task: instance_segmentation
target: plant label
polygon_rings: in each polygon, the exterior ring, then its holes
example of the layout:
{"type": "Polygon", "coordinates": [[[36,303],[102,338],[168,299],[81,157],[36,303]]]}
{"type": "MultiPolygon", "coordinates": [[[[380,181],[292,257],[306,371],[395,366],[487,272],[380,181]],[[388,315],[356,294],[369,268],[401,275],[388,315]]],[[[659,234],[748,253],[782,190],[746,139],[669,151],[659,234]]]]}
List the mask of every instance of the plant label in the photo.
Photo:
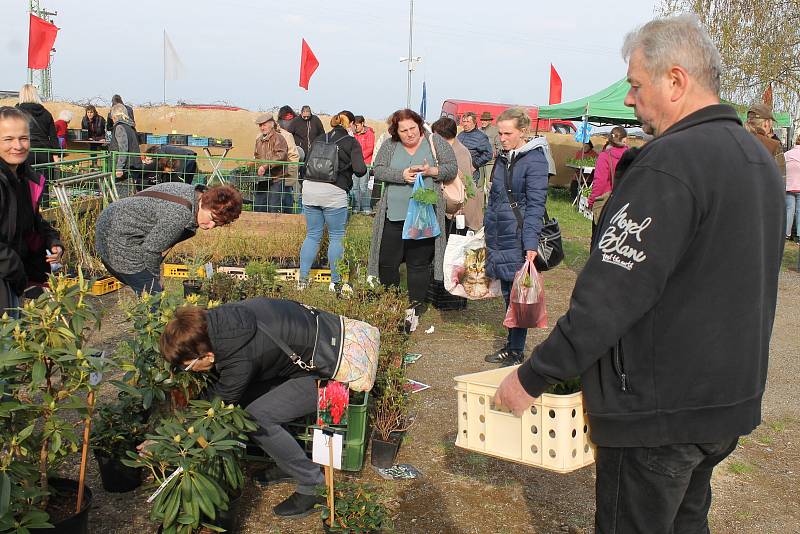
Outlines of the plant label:
{"type": "Polygon", "coordinates": [[[320,429],[314,429],[313,440],[312,462],[325,466],[330,466],[330,452],[329,448],[333,446],[333,468],[341,470],[342,453],[343,445],[343,435],[338,433],[332,433],[324,432],[320,429]]]}
{"type": "Polygon", "coordinates": [[[205,273],[206,278],[210,279],[213,275],[214,271],[213,266],[211,262],[209,262],[204,265],[205,273]]]}
{"type": "Polygon", "coordinates": [[[170,476],[166,478],[156,491],[147,499],[147,503],[151,503],[164,489],[171,480],[178,475],[184,471],[183,467],[178,467],[170,476]]]}

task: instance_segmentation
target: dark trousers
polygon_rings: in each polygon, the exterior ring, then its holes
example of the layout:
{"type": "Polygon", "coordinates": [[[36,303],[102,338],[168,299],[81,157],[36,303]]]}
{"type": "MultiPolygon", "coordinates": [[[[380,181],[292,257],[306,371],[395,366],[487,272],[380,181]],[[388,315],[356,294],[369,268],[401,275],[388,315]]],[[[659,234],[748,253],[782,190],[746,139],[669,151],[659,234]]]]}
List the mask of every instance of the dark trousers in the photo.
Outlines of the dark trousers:
{"type": "Polygon", "coordinates": [[[317,407],[317,392],[315,379],[311,375],[287,380],[277,385],[248,404],[245,409],[255,420],[259,427],[251,436],[283,472],[293,477],[297,483],[296,492],[307,495],[313,495],[317,486],[325,481],[319,466],[311,461],[297,441],[282,425],[298,418],[315,412],[317,407]]]}
{"type": "Polygon", "coordinates": [[[379,253],[379,277],[382,284],[389,286],[400,286],[400,276],[399,267],[405,260],[407,272],[407,283],[410,302],[415,304],[422,303],[426,300],[427,292],[431,277],[431,265],[434,259],[435,245],[435,238],[429,238],[417,240],[403,240],[402,235],[404,221],[392,221],[386,220],[384,224],[379,253]]]}
{"type": "Polygon", "coordinates": [[[131,274],[120,273],[111,268],[104,262],[103,263],[110,274],[126,285],[127,285],[139,295],[146,291],[152,294],[162,292],[162,287],[160,283],[159,275],[151,273],[147,270],[131,274]]]}
{"type": "Polygon", "coordinates": [[[707,517],[711,501],[711,479],[713,468],[723,460],[736,448],[738,437],[715,443],[701,444],[677,444],[650,448],[642,447],[620,448],[598,447],[596,455],[596,505],[595,534],[709,534],[707,517]]]}

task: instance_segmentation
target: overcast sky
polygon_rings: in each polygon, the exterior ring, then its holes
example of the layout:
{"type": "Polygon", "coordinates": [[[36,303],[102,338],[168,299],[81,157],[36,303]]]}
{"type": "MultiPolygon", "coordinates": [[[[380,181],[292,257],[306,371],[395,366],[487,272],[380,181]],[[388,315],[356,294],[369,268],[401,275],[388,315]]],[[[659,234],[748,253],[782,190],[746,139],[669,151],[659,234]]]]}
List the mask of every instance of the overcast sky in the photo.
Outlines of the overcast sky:
{"type": "MultiPolygon", "coordinates": [[[[296,0],[289,2],[242,0],[104,0],[40,0],[43,7],[59,12],[54,21],[60,29],[52,68],[55,99],[106,104],[114,92],[132,104],[163,101],[163,30],[167,32],[184,65],[185,79],[166,82],[168,102],[226,103],[256,110],[289,104],[296,108],[306,103],[323,113],[346,109],[375,119],[406,105],[407,69],[399,59],[408,55],[409,2],[377,0],[296,0]],[[305,38],[321,63],[307,92],[298,86],[301,38],[305,38]]],[[[652,18],[654,0],[624,0],[613,3],[577,0],[557,2],[462,0],[415,1],[414,55],[423,57],[413,77],[412,108],[419,108],[423,80],[427,81],[428,119],[438,117],[442,101],[449,98],[535,105],[547,103],[549,64],[553,62],[562,77],[564,101],[591,94],[624,76],[626,67],[619,53],[625,32],[652,18]]],[[[0,0],[0,90],[17,90],[27,79],[28,0],[0,0]]]]}

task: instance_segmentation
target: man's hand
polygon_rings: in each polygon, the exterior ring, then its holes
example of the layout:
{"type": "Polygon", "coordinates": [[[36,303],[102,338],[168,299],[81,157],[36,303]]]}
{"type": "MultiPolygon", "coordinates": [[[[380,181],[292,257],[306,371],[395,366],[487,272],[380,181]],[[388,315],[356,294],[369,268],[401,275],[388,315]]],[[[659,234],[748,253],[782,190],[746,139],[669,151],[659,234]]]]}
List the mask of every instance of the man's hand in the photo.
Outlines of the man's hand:
{"type": "Polygon", "coordinates": [[[51,264],[56,263],[60,263],[63,255],[63,249],[60,245],[55,245],[50,248],[51,254],[46,256],[47,263],[51,264]]]}
{"type": "Polygon", "coordinates": [[[264,176],[264,175],[266,171],[266,166],[262,165],[258,167],[257,171],[257,175],[260,176],[264,176]]]}
{"type": "Polygon", "coordinates": [[[136,446],[136,449],[140,456],[144,456],[148,453],[147,448],[151,445],[155,444],[157,442],[153,440],[146,440],[136,446]]]}
{"type": "Polygon", "coordinates": [[[537,251],[535,250],[530,250],[526,251],[526,260],[532,263],[535,259],[537,255],[537,251]]]}
{"type": "Polygon", "coordinates": [[[519,380],[516,368],[502,381],[495,394],[494,399],[495,406],[509,408],[518,418],[529,408],[534,404],[536,398],[529,395],[522,386],[519,380]]]}

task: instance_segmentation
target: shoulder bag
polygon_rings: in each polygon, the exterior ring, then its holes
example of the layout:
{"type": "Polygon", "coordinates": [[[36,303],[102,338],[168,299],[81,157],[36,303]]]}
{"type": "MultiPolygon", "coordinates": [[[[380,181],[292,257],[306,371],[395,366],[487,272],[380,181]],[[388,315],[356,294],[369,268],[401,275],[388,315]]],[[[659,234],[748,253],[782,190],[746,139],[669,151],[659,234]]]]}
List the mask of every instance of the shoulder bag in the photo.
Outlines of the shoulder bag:
{"type": "MultiPolygon", "coordinates": [[[[466,187],[463,174],[458,170],[456,177],[449,182],[441,184],[442,193],[445,201],[445,211],[447,216],[451,217],[461,212],[464,207],[466,200],[466,187]]],[[[427,137],[429,142],[434,160],[434,164],[438,167],[438,158],[434,143],[431,135],[427,137]]]]}
{"type": "MultiPolygon", "coordinates": [[[[534,262],[537,271],[542,272],[552,269],[562,262],[564,258],[564,254],[560,228],[558,221],[554,218],[549,218],[547,211],[545,207],[537,251],[537,255],[534,262]]],[[[519,205],[516,201],[511,188],[512,182],[512,173],[516,159],[515,157],[507,167],[505,188],[510,206],[517,220],[520,233],[522,233],[524,221],[519,209],[519,205]]]]}

